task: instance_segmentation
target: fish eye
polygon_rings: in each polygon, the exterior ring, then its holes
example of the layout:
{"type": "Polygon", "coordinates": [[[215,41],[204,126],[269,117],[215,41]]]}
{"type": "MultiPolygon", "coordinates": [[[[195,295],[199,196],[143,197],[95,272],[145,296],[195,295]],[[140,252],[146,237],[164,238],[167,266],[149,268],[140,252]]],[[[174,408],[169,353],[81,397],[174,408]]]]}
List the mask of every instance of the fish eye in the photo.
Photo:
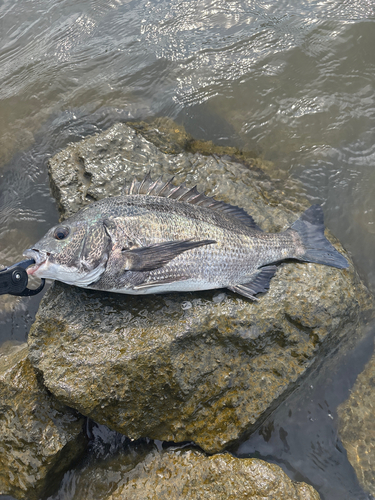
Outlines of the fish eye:
{"type": "Polygon", "coordinates": [[[54,238],[58,240],[62,240],[66,238],[69,234],[69,228],[64,226],[60,226],[62,227],[57,227],[54,232],[54,238]]]}

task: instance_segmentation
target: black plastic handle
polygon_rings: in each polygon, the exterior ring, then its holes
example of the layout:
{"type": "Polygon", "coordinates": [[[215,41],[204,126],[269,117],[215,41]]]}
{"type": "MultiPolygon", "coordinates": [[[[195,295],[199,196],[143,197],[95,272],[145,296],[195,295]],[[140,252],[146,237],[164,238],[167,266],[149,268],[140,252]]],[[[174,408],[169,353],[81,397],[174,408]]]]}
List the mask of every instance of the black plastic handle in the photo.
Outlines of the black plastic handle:
{"type": "Polygon", "coordinates": [[[45,283],[45,279],[41,278],[41,285],[36,289],[27,289],[28,280],[27,267],[28,267],[36,262],[32,259],[19,262],[9,267],[0,270],[0,295],[7,294],[18,296],[30,296],[38,294],[44,287],[45,283]]]}

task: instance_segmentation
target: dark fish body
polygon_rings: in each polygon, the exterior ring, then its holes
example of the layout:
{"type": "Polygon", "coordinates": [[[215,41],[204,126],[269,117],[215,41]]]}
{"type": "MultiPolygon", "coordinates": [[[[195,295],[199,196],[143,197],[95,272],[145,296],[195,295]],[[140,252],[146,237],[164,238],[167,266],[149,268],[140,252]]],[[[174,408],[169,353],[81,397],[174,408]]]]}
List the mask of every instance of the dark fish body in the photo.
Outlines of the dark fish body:
{"type": "Polygon", "coordinates": [[[247,213],[241,209],[212,199],[184,186],[176,187],[169,182],[153,181],[149,176],[141,182],[134,181],[123,196],[104,199],[86,207],[58,226],[51,229],[41,241],[23,255],[36,259],[36,264],[29,272],[39,277],[56,279],[71,284],[88,288],[128,294],[142,294],[227,288],[251,298],[257,293],[266,291],[277,268],[274,264],[286,259],[296,259],[343,268],[348,266],[347,260],[325,239],[322,208],[316,205],[311,207],[286,231],[279,233],[264,233],[247,213]]]}

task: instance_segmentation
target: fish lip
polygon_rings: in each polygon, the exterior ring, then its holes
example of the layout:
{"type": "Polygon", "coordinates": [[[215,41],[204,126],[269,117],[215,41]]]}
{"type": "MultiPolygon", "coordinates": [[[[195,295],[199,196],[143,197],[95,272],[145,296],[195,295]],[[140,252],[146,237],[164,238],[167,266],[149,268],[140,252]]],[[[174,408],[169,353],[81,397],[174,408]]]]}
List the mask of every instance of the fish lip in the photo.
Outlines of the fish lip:
{"type": "Polygon", "coordinates": [[[40,251],[34,248],[32,249],[27,249],[27,250],[23,252],[23,256],[33,259],[35,262],[35,264],[29,267],[28,266],[27,273],[29,275],[34,275],[43,264],[47,262],[48,257],[52,254],[48,253],[50,252],[40,251]]]}

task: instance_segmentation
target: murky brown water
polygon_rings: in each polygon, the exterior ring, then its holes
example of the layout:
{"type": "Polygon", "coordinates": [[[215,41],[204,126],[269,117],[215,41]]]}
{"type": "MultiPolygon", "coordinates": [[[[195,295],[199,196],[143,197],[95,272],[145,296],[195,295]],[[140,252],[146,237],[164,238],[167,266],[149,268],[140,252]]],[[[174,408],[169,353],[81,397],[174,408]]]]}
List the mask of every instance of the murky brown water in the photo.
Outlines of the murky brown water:
{"type": "MultiPolygon", "coordinates": [[[[301,180],[311,201],[323,203],[328,226],[350,252],[364,280],[375,292],[375,195],[375,9],[373,0],[231,1],[218,0],[208,1],[80,1],[3,0],[0,7],[0,267],[21,260],[22,251],[43,235],[48,227],[57,220],[57,212],[49,191],[46,169],[47,158],[70,142],[106,128],[116,121],[159,115],[172,117],[196,137],[256,151],[266,159],[275,162],[286,174],[301,180]]],[[[333,466],[321,466],[331,457],[338,442],[330,437],[335,428],[335,420],[328,417],[320,432],[321,448],[293,429],[304,424],[296,417],[286,431],[286,417],[269,429],[270,439],[240,448],[250,453],[256,451],[282,465],[292,477],[304,479],[315,484],[326,499],[365,498],[343,453],[333,466]],[[285,435],[280,429],[288,433],[288,441],[298,439],[307,450],[305,456],[291,446],[284,448],[285,435]]],[[[7,339],[24,340],[40,299],[0,298],[0,342],[7,339]]],[[[317,402],[327,390],[327,405],[332,413],[363,365],[372,346],[370,342],[358,346],[352,362],[343,359],[340,376],[314,396],[317,402]]],[[[284,418],[281,408],[276,418],[284,418]]]]}

